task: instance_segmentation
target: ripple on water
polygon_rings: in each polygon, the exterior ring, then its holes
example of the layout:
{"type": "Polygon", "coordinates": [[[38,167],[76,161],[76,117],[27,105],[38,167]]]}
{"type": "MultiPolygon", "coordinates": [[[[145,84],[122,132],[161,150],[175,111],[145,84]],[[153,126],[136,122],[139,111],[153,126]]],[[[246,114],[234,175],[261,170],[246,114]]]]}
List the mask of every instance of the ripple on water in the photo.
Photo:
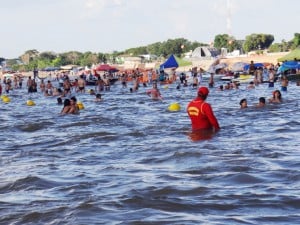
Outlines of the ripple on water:
{"type": "MultiPolygon", "coordinates": [[[[59,116],[61,106],[56,105],[56,98],[46,98],[39,93],[31,96],[36,103],[36,107],[23,107],[28,97],[26,90],[14,90],[16,94],[11,96],[14,104],[1,104],[0,140],[1,144],[0,157],[1,168],[0,177],[1,224],[277,224],[299,224],[299,184],[300,177],[299,150],[299,89],[292,82],[288,93],[284,93],[284,103],[279,105],[270,105],[260,110],[254,107],[260,96],[270,97],[273,91],[263,84],[252,91],[246,89],[246,84],[241,85],[240,90],[219,92],[213,87],[207,100],[212,106],[222,129],[210,138],[204,140],[192,141],[190,134],[190,121],[186,113],[186,106],[195,95],[196,90],[189,87],[176,90],[176,85],[159,86],[165,101],[150,101],[145,92],[147,88],[141,86],[138,92],[130,93],[128,89],[121,89],[121,83],[111,86],[111,92],[102,92],[104,101],[98,103],[94,103],[94,96],[76,93],[76,98],[84,103],[85,109],[78,115],[59,116]],[[180,111],[172,113],[166,109],[171,102],[177,102],[182,106],[180,111]],[[247,97],[249,108],[245,110],[239,110],[239,99],[247,97]]],[[[216,81],[216,87],[223,82],[216,81]]],[[[276,89],[281,87],[276,82],[276,89]]]]}
{"type": "Polygon", "coordinates": [[[41,178],[36,176],[26,176],[28,177],[17,179],[16,181],[5,184],[0,187],[0,193],[2,194],[10,192],[24,190],[24,191],[35,190],[39,190],[50,189],[54,187],[56,187],[60,185],[64,185],[64,183],[61,183],[44,179],[41,178]]]}

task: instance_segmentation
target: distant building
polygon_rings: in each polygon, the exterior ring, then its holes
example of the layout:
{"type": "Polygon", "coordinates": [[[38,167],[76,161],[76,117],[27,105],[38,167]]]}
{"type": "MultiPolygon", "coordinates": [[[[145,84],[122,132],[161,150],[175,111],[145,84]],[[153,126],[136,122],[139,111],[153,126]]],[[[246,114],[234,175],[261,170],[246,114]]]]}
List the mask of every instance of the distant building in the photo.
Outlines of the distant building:
{"type": "Polygon", "coordinates": [[[217,48],[211,47],[207,47],[203,46],[201,47],[197,47],[192,53],[192,58],[201,58],[208,59],[216,57],[221,53],[217,48]]]}
{"type": "Polygon", "coordinates": [[[142,63],[142,59],[141,57],[125,56],[123,59],[123,65],[125,69],[135,69],[139,67],[142,63]]]}
{"type": "Polygon", "coordinates": [[[192,55],[193,51],[191,49],[189,52],[185,52],[183,55],[185,56],[183,57],[188,59],[192,57],[192,55]]]}
{"type": "Polygon", "coordinates": [[[156,55],[150,54],[143,54],[145,55],[140,55],[140,56],[144,61],[148,62],[154,60],[156,60],[158,57],[156,55]]]}

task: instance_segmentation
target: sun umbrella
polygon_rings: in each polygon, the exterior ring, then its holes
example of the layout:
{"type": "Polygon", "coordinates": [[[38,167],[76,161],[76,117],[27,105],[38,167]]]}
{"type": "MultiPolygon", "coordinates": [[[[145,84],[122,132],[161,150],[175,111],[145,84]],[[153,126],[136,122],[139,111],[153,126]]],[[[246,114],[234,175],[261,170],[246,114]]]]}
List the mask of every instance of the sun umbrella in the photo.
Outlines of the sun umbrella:
{"type": "Polygon", "coordinates": [[[232,67],[232,71],[235,72],[240,72],[244,71],[244,67],[249,63],[241,62],[237,62],[233,64],[232,67]]]}
{"type": "Polygon", "coordinates": [[[223,69],[227,67],[228,65],[225,63],[220,63],[216,65],[215,68],[216,70],[220,69],[223,69]]]}
{"type": "MultiPolygon", "coordinates": [[[[264,67],[264,64],[262,63],[254,63],[254,66],[255,68],[264,67]]],[[[250,66],[250,64],[248,64],[244,66],[244,70],[248,70],[250,66]]]]}
{"type": "Polygon", "coordinates": [[[228,65],[225,63],[220,63],[216,62],[218,63],[217,65],[215,61],[212,65],[210,65],[209,69],[206,71],[209,73],[216,73],[217,70],[226,68],[228,65]]]}

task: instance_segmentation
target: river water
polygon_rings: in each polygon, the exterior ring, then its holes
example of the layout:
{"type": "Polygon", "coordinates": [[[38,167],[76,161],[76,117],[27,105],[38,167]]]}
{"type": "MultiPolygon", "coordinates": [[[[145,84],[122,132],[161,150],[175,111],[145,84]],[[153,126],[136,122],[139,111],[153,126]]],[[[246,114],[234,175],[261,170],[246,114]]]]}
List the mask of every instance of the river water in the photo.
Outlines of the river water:
{"type": "Polygon", "coordinates": [[[269,105],[260,109],[253,107],[261,96],[269,98],[274,90],[280,86],[278,82],[271,90],[265,83],[252,90],[246,90],[246,84],[241,84],[239,90],[218,91],[217,88],[211,89],[207,100],[212,106],[222,129],[210,139],[199,141],[192,140],[190,134],[190,121],[186,112],[187,103],[195,97],[196,90],[188,86],[177,91],[176,84],[158,86],[164,98],[163,102],[150,100],[145,91],[150,87],[142,87],[135,93],[128,92],[131,84],[124,90],[118,82],[112,86],[110,91],[102,92],[103,102],[94,102],[94,96],[87,94],[76,94],[77,99],[83,103],[86,108],[77,115],[59,115],[62,106],[57,105],[55,97],[45,97],[40,93],[28,95],[25,89],[17,89],[10,93],[11,102],[6,104],[1,101],[0,126],[0,224],[215,224],[300,224],[300,141],[299,102],[300,88],[294,83],[289,83],[288,92],[282,93],[284,102],[277,105],[269,105]],[[177,101],[182,109],[177,112],[168,112],[168,105],[177,101]],[[239,110],[239,100],[247,97],[249,109],[239,110]],[[30,107],[25,104],[30,96],[37,106],[30,107]]]}

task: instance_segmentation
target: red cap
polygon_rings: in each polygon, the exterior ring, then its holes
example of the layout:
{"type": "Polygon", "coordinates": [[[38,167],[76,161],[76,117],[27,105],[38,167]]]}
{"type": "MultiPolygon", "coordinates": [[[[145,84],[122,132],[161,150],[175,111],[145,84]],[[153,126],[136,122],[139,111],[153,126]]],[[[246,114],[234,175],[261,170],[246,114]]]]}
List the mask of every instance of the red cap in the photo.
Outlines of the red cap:
{"type": "Polygon", "coordinates": [[[200,94],[204,96],[207,96],[209,93],[209,91],[207,87],[200,87],[198,90],[198,94],[200,94]]]}

